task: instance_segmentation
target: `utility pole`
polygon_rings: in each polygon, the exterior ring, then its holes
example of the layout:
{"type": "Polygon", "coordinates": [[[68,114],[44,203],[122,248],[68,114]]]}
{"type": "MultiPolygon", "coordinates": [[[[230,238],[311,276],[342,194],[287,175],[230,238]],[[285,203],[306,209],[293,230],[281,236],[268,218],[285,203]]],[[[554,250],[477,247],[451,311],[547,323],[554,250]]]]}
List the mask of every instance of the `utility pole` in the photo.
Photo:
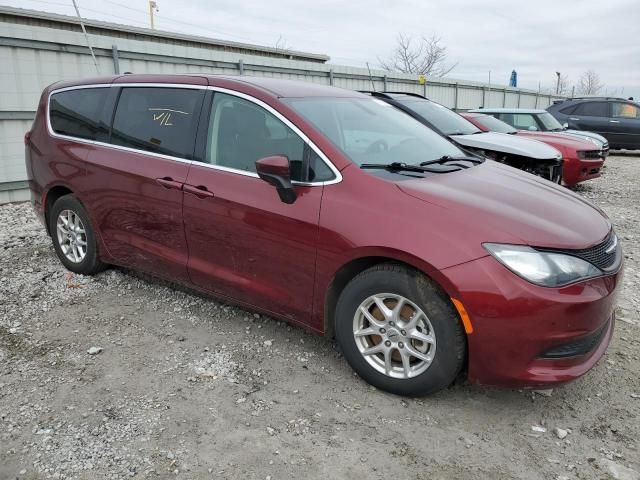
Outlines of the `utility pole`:
{"type": "Polygon", "coordinates": [[[154,0],[149,0],[149,7],[150,27],[151,29],[155,29],[154,18],[154,11],[159,13],[159,9],[156,1],[154,0]]]}
{"type": "Polygon", "coordinates": [[[556,72],[557,77],[556,94],[556,95],[559,94],[560,82],[561,77],[561,73],[560,72],[556,72]]]}

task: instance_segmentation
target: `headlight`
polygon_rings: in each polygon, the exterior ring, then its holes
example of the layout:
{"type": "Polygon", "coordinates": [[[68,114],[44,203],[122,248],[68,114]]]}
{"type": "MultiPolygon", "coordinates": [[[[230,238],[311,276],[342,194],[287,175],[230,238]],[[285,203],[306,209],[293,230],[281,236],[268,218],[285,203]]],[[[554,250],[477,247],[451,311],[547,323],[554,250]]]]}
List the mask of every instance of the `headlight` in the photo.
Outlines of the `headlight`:
{"type": "Polygon", "coordinates": [[[529,282],[546,287],[557,287],[581,280],[601,275],[602,273],[599,269],[590,263],[577,257],[559,253],[539,251],[527,246],[486,243],[482,244],[492,256],[512,271],[529,282]]]}

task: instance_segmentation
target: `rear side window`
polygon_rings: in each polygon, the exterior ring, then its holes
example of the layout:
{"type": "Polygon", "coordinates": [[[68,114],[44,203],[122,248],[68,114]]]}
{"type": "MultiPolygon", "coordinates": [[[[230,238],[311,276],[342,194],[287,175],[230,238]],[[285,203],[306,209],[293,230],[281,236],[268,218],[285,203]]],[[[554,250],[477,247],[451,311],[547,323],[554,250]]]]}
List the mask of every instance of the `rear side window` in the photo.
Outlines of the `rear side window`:
{"type": "Polygon", "coordinates": [[[136,149],[188,159],[192,158],[197,124],[204,91],[199,89],[150,87],[124,87],[121,93],[114,117],[111,140],[113,144],[136,149]]]}
{"type": "Polygon", "coordinates": [[[537,122],[532,114],[512,114],[512,124],[516,129],[523,130],[539,130],[537,122]]]}
{"type": "Polygon", "coordinates": [[[78,138],[103,141],[107,139],[109,126],[101,121],[103,108],[105,104],[109,88],[82,88],[55,93],[50,96],[49,112],[51,127],[55,133],[78,138]]]}
{"type": "Polygon", "coordinates": [[[572,114],[583,116],[604,117],[608,117],[608,104],[605,102],[587,102],[578,105],[572,114]]]}

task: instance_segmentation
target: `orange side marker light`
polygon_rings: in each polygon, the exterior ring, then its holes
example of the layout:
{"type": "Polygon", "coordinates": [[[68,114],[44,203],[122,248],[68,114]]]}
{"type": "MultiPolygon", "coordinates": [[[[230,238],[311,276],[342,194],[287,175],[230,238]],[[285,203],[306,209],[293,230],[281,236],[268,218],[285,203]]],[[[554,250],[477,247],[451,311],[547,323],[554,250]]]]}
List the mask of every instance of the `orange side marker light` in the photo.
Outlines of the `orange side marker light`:
{"type": "Polygon", "coordinates": [[[452,297],[451,299],[458,312],[460,316],[466,333],[469,334],[473,333],[473,327],[469,316],[463,304],[458,300],[452,297]]]}

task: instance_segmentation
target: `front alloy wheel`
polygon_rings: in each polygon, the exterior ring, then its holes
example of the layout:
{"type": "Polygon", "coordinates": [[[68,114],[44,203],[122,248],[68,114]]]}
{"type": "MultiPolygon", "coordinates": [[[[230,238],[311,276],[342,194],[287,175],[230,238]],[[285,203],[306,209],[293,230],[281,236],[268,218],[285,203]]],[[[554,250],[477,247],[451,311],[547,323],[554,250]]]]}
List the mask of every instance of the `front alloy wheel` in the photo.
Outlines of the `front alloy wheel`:
{"type": "Polygon", "coordinates": [[[414,396],[437,392],[451,384],[463,367],[466,353],[466,337],[458,314],[449,298],[437,284],[420,272],[405,265],[394,263],[384,263],[372,267],[355,276],[344,288],[338,300],[335,313],[335,335],[344,357],[360,377],[377,388],[401,395],[414,396]]]}
{"type": "Polygon", "coordinates": [[[430,367],[436,352],[436,337],[432,326],[427,316],[417,305],[401,295],[385,293],[370,296],[362,302],[356,312],[353,322],[353,332],[358,349],[368,363],[376,370],[390,377],[405,379],[418,376],[430,367]]]}

